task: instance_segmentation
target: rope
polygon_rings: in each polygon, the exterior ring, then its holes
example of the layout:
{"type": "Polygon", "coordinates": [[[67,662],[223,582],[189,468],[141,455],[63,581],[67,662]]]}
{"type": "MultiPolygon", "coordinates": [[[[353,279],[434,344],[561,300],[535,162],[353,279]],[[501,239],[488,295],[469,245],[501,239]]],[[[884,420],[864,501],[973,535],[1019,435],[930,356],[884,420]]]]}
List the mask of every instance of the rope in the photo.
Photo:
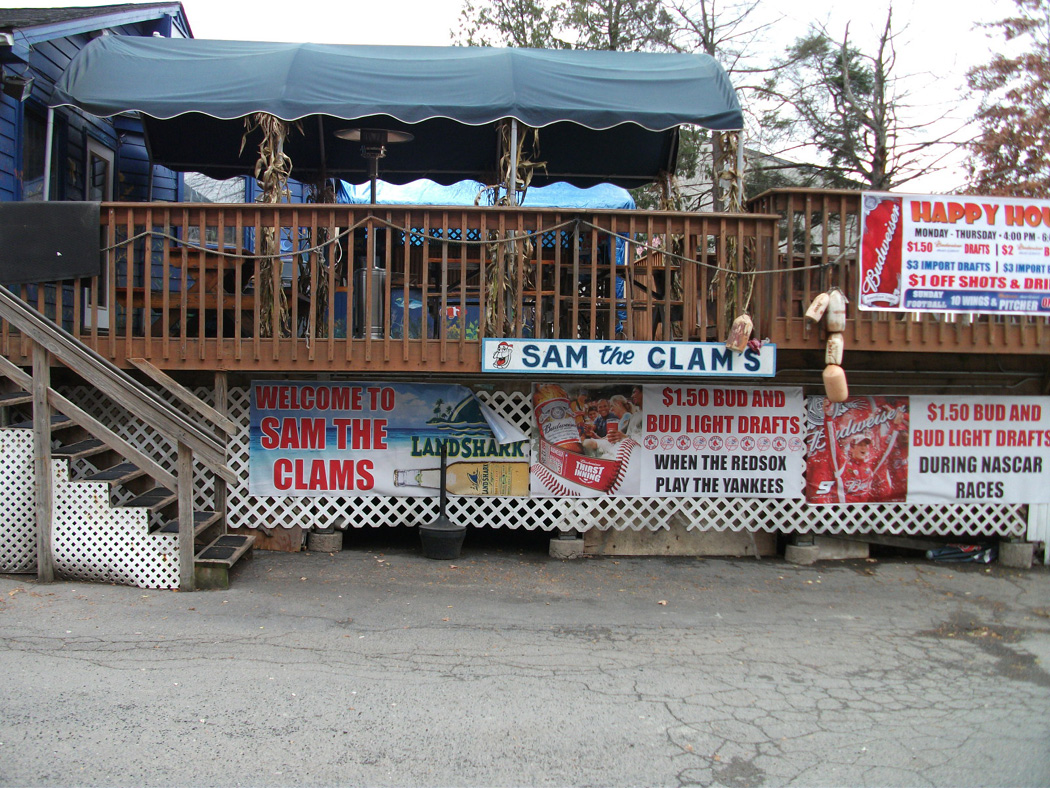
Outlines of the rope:
{"type": "MultiPolygon", "coordinates": [[[[368,214],[323,243],[295,249],[290,254],[308,254],[320,251],[349,235],[362,226],[371,223],[404,233],[408,237],[414,237],[443,244],[454,243],[466,246],[481,246],[509,244],[555,232],[571,226],[589,229],[611,238],[623,239],[636,248],[665,255],[671,259],[716,271],[750,276],[798,272],[808,270],[827,269],[839,264],[851,251],[844,251],[833,260],[811,265],[747,271],[742,271],[687,257],[648,243],[625,238],[621,235],[583,220],[573,219],[533,231],[512,232],[514,237],[493,239],[465,239],[451,240],[434,236],[410,227],[398,225],[372,214],[368,214]]],[[[150,229],[102,248],[101,252],[109,252],[148,237],[164,239],[174,242],[178,249],[208,253],[225,258],[245,260],[264,259],[278,259],[284,256],[283,252],[270,255],[240,253],[208,248],[197,244],[190,243],[167,232],[150,229]]]]}

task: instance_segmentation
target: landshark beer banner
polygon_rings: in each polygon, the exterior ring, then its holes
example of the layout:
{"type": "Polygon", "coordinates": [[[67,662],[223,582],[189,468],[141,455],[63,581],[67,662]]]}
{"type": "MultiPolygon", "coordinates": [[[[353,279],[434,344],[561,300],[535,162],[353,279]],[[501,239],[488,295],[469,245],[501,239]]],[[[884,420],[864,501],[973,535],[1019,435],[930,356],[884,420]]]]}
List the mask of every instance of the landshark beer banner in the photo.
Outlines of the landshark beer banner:
{"type": "Polygon", "coordinates": [[[508,434],[507,425],[480,404],[469,389],[455,385],[385,383],[312,383],[255,381],[251,393],[249,475],[250,494],[272,496],[369,495],[438,496],[441,446],[445,445],[448,457],[447,489],[454,494],[528,496],[529,442],[499,442],[496,436],[508,434]]]}

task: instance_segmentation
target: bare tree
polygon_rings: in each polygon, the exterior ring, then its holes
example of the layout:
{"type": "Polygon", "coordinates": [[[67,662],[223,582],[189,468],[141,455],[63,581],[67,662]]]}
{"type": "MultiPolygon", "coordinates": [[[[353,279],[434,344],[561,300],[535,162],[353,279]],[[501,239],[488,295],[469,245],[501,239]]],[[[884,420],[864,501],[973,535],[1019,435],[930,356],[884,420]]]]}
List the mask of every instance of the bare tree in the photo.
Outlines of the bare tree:
{"type": "Polygon", "coordinates": [[[873,50],[866,52],[852,42],[848,25],[838,43],[825,27],[816,25],[789,47],[781,66],[755,93],[774,103],[763,115],[763,128],[781,145],[778,156],[814,150],[823,160],[807,165],[822,175],[827,185],[854,187],[858,185],[878,190],[893,189],[937,168],[939,160],[950,152],[956,129],[941,132],[947,111],[920,121],[907,119],[918,110],[908,103],[907,78],[898,73],[891,7],[873,50]]]}
{"type": "Polygon", "coordinates": [[[971,144],[970,187],[976,192],[999,195],[1041,198],[1050,197],[1050,4],[1045,0],[1014,0],[1017,6],[1017,14],[987,26],[1001,29],[1006,42],[1024,46],[1015,56],[997,55],[988,63],[968,72],[969,87],[984,94],[976,119],[982,134],[971,144]]]}

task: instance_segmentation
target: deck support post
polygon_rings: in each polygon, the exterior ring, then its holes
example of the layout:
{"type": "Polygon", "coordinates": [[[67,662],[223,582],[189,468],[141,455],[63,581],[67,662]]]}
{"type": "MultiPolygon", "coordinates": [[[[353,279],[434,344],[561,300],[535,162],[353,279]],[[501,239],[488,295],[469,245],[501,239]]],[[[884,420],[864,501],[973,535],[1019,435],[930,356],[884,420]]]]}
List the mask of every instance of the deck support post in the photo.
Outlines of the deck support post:
{"type": "Polygon", "coordinates": [[[52,545],[53,495],[51,450],[51,411],[47,396],[50,385],[50,370],[47,350],[38,343],[33,343],[32,349],[33,367],[32,389],[33,405],[33,427],[36,525],[37,529],[37,578],[40,583],[49,583],[54,581],[54,563],[52,545]]]}
{"type": "Polygon", "coordinates": [[[179,440],[176,476],[177,480],[178,523],[179,591],[195,591],[195,544],[193,502],[193,458],[192,449],[179,440]]]}

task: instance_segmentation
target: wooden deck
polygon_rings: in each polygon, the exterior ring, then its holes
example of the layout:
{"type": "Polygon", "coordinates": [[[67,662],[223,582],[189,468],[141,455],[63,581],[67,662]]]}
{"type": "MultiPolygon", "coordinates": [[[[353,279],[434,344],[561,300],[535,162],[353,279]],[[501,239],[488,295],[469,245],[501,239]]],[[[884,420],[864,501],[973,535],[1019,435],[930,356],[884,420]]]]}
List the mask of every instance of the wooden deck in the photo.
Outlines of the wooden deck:
{"type": "MultiPolygon", "coordinates": [[[[749,214],[695,214],[659,212],[323,205],[206,205],[114,203],[102,206],[103,274],[95,278],[21,289],[24,298],[118,366],[139,357],[167,370],[310,371],[479,372],[481,337],[722,341],[735,314],[748,309],[758,337],[767,337],[784,350],[822,350],[824,329],[807,326],[802,315],[812,297],[835,284],[851,300],[847,338],[851,351],[990,354],[1047,354],[1050,338],[1046,318],[921,316],[859,312],[855,308],[859,192],[778,189],[755,200],[749,214]],[[268,311],[260,296],[266,235],[282,239],[269,284],[287,305],[285,325],[266,331],[268,311]]],[[[29,345],[3,325],[0,350],[15,363],[29,364],[29,345]]]]}

